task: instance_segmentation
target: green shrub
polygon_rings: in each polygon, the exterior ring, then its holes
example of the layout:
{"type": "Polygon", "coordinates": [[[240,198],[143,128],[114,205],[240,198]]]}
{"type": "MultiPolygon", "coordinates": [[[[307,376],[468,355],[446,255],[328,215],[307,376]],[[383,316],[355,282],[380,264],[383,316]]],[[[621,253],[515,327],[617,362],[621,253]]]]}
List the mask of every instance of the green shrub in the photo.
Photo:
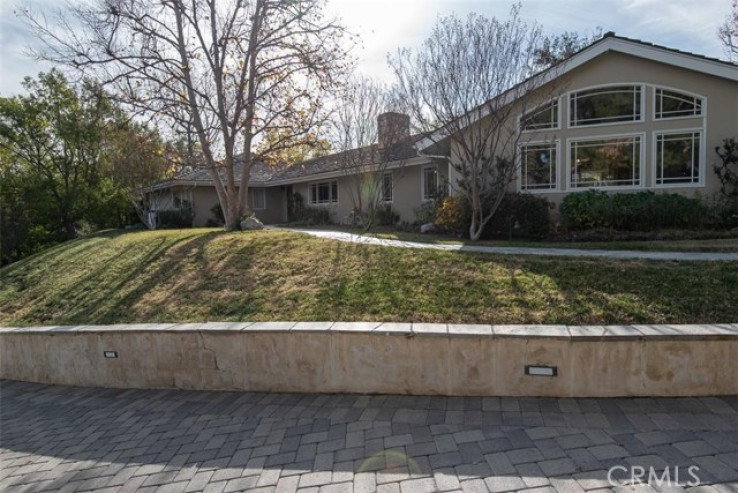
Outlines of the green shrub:
{"type": "Polygon", "coordinates": [[[570,194],[563,200],[560,210],[563,222],[568,229],[575,230],[602,228],[631,231],[649,231],[666,228],[698,228],[709,218],[707,205],[699,199],[685,197],[678,194],[658,194],[648,191],[626,194],[609,194],[598,191],[588,191],[570,194]]]}
{"type": "Polygon", "coordinates": [[[213,215],[214,216],[206,221],[206,226],[211,227],[220,227],[224,226],[225,222],[225,218],[221,204],[217,202],[210,210],[213,215]]]}
{"type": "Polygon", "coordinates": [[[435,222],[436,218],[436,214],[438,203],[440,203],[435,200],[429,200],[424,202],[419,206],[413,210],[415,217],[414,225],[422,225],[427,223],[431,223],[435,222]]]}
{"type": "Polygon", "coordinates": [[[158,228],[164,229],[189,228],[193,226],[194,214],[191,208],[184,208],[180,209],[158,211],[158,228]]]}
{"type": "Polygon", "coordinates": [[[495,213],[486,226],[482,234],[482,238],[504,237],[509,238],[534,239],[542,239],[548,236],[550,228],[549,202],[544,198],[536,195],[516,193],[505,195],[495,213]]]}
{"type": "MultiPolygon", "coordinates": [[[[505,195],[493,216],[485,227],[481,235],[481,239],[498,238],[542,239],[548,236],[550,229],[549,203],[543,198],[535,195],[515,193],[505,195]]],[[[435,223],[446,232],[461,236],[468,236],[471,217],[471,208],[468,200],[460,195],[443,198],[437,208],[435,223]]]]}
{"type": "Polygon", "coordinates": [[[394,210],[391,204],[381,204],[376,208],[374,221],[376,225],[381,226],[389,226],[397,224],[399,222],[400,218],[399,214],[394,210]]]}
{"type": "Polygon", "coordinates": [[[301,212],[300,216],[296,221],[306,223],[310,225],[324,225],[332,223],[331,218],[330,211],[328,208],[303,206],[301,212]]]}
{"type": "Polygon", "coordinates": [[[721,183],[721,193],[726,197],[738,199],[738,141],[732,138],[728,139],[724,139],[722,146],[716,147],[715,150],[719,157],[721,162],[714,166],[714,170],[718,177],[721,183]]]}
{"type": "Polygon", "coordinates": [[[459,236],[468,235],[470,223],[470,210],[468,201],[460,195],[446,197],[441,200],[436,210],[436,215],[435,224],[444,231],[451,234],[459,236]]]}

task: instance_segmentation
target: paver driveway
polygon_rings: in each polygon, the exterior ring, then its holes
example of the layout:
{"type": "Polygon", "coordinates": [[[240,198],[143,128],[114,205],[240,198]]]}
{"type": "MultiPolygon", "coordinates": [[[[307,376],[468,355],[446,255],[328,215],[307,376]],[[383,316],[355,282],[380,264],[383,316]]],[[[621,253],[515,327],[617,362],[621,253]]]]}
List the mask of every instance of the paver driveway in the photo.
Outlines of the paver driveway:
{"type": "Polygon", "coordinates": [[[738,492],[738,398],[626,399],[466,398],[197,392],[168,390],[120,390],[75,388],[6,381],[0,382],[0,491],[303,491],[410,492],[433,491],[551,491],[572,492],[609,488],[607,470],[618,465],[614,478],[624,478],[634,466],[661,472],[668,468],[673,482],[675,468],[680,467],[682,483],[693,480],[686,469],[693,465],[705,491],[738,492]]]}

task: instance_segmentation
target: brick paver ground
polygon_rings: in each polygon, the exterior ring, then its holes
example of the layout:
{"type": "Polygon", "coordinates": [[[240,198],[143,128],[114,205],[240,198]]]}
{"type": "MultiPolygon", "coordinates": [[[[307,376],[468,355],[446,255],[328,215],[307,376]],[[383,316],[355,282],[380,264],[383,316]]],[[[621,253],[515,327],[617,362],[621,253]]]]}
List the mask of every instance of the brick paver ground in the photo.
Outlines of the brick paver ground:
{"type": "Polygon", "coordinates": [[[702,485],[694,491],[738,492],[738,398],[620,399],[476,398],[197,392],[170,390],[126,390],[65,387],[2,381],[0,387],[0,491],[66,491],[227,492],[235,491],[308,492],[393,492],[476,491],[576,492],[612,489],[619,491],[679,491],[683,489],[659,484],[611,487],[606,471],[618,465],[616,477],[622,480],[633,471],[653,469],[662,480],[667,469],[673,482],[677,466],[682,484],[693,480],[686,469],[693,465],[702,485]]]}

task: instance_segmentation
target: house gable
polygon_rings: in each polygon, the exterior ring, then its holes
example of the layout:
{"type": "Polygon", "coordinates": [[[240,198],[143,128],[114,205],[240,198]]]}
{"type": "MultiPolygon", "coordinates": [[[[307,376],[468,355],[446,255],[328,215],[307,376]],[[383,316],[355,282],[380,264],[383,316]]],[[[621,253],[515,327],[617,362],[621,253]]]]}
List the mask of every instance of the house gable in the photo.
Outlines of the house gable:
{"type": "MultiPolygon", "coordinates": [[[[664,65],[678,68],[704,75],[720,78],[733,82],[738,82],[738,66],[732,63],[681,51],[628,38],[617,36],[613,33],[607,33],[604,37],[581,50],[569,58],[540,73],[533,76],[533,88],[541,88],[552,83],[556,83],[557,79],[568,79],[573,71],[581,70],[600,57],[609,53],[615,53],[664,65]]],[[[424,139],[420,140],[417,145],[418,151],[424,151],[435,146],[447,136],[443,129],[439,129],[424,139]]],[[[487,107],[482,107],[473,115],[467,115],[470,125],[484,118],[487,114],[487,107]]],[[[515,102],[513,98],[514,91],[510,91],[499,96],[502,105],[511,104],[515,102]]]]}

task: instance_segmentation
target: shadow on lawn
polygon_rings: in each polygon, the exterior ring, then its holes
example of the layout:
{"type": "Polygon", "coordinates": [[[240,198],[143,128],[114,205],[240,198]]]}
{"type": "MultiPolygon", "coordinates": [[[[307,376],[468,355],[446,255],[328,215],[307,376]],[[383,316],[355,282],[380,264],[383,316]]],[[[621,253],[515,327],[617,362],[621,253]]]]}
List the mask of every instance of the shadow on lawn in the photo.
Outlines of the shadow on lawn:
{"type": "MultiPolygon", "coordinates": [[[[52,319],[54,323],[119,323],[131,320],[131,306],[145,295],[149,289],[177,274],[179,262],[194,249],[201,248],[220,233],[214,232],[204,234],[193,232],[174,239],[163,236],[153,237],[144,241],[126,242],[112,245],[104,240],[114,240],[124,234],[129,238],[135,238],[136,233],[126,232],[105,233],[98,237],[81,239],[55,248],[36,259],[33,263],[43,262],[44,270],[36,277],[42,290],[45,302],[36,304],[33,309],[23,314],[22,319],[32,323],[47,322],[52,319]],[[82,275],[74,277],[74,271],[63,278],[62,287],[45,286],[44,271],[52,275],[60,275],[61,264],[66,270],[78,268],[82,275]]],[[[16,272],[12,271],[2,274],[13,276],[16,272]]],[[[18,295],[23,295],[25,290],[20,290],[18,295]]],[[[21,264],[17,269],[25,268],[21,264]]]]}

